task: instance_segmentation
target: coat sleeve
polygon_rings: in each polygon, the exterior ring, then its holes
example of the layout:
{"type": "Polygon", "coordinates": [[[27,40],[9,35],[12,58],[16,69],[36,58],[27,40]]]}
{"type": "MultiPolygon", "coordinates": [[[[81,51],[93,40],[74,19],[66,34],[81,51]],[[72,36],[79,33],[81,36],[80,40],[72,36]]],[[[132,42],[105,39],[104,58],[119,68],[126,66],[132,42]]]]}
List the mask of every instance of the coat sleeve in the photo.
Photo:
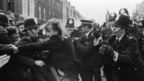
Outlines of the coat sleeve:
{"type": "Polygon", "coordinates": [[[82,45],[79,41],[77,44],[79,51],[83,52],[84,53],[88,53],[90,51],[90,47],[82,45]]]}
{"type": "Polygon", "coordinates": [[[25,52],[25,51],[29,52],[34,51],[38,51],[51,50],[57,50],[60,44],[60,43],[54,40],[49,40],[45,42],[43,42],[31,43],[19,46],[19,48],[18,46],[19,52],[25,52]]]}
{"type": "Polygon", "coordinates": [[[23,56],[19,56],[18,59],[19,63],[23,65],[26,65],[31,66],[35,65],[35,60],[29,57],[23,56]]]}
{"type": "Polygon", "coordinates": [[[10,54],[14,53],[14,50],[7,45],[9,44],[0,44],[0,55],[6,54],[10,54]]]}
{"type": "Polygon", "coordinates": [[[7,31],[0,27],[0,43],[3,44],[9,44],[11,42],[8,36],[8,35],[7,31]]]}

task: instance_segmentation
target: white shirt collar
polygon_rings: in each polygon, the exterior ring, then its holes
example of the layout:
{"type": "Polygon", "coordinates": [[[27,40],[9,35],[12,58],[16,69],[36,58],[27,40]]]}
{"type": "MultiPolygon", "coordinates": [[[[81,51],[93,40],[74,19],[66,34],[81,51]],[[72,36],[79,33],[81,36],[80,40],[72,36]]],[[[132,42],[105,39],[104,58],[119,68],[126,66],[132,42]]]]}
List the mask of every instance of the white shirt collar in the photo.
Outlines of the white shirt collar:
{"type": "Polygon", "coordinates": [[[116,38],[120,41],[121,41],[125,34],[125,33],[119,37],[116,38]]]}
{"type": "Polygon", "coordinates": [[[85,36],[88,37],[91,32],[92,31],[90,31],[86,33],[85,36]]]}

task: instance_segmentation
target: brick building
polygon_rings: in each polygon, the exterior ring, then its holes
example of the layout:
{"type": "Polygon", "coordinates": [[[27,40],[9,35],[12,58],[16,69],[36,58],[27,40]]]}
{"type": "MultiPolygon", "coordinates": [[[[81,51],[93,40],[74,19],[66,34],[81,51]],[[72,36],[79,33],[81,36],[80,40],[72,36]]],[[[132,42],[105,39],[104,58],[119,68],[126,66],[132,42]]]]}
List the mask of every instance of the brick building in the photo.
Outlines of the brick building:
{"type": "Polygon", "coordinates": [[[23,19],[29,18],[30,17],[34,18],[38,21],[42,23],[51,18],[57,18],[63,21],[63,22],[66,21],[67,18],[72,17],[75,19],[80,19],[81,17],[80,13],[74,8],[76,7],[73,7],[69,1],[65,0],[0,0],[0,9],[4,12],[11,16],[12,15],[18,18],[15,19],[18,20],[19,20],[19,18],[23,17],[23,19]]]}

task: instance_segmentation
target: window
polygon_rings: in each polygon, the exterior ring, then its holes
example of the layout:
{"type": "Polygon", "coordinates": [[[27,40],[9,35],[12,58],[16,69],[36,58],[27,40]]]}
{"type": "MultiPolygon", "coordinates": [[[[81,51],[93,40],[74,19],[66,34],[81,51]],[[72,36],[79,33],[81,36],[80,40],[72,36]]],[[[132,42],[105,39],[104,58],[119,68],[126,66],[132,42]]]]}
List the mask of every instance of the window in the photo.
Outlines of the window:
{"type": "Polygon", "coordinates": [[[59,7],[59,3],[57,1],[57,7],[59,7]]]}
{"type": "Polygon", "coordinates": [[[52,0],[52,4],[54,4],[54,1],[56,0],[52,0]]]}
{"type": "Polygon", "coordinates": [[[13,7],[14,9],[13,5],[13,1],[12,0],[8,0],[8,10],[10,11],[14,11],[14,10],[13,7]]]}
{"type": "Polygon", "coordinates": [[[49,10],[49,16],[51,16],[51,10],[49,10]]]}
{"type": "Polygon", "coordinates": [[[55,15],[53,11],[53,13],[53,18],[55,15]]]}
{"type": "Polygon", "coordinates": [[[43,12],[44,16],[44,20],[46,20],[46,9],[44,8],[43,12]]]}
{"type": "Polygon", "coordinates": [[[49,0],[49,3],[51,3],[51,0],[49,0]]]}
{"type": "Polygon", "coordinates": [[[41,7],[39,5],[39,19],[43,18],[42,17],[41,12],[41,7]]]}

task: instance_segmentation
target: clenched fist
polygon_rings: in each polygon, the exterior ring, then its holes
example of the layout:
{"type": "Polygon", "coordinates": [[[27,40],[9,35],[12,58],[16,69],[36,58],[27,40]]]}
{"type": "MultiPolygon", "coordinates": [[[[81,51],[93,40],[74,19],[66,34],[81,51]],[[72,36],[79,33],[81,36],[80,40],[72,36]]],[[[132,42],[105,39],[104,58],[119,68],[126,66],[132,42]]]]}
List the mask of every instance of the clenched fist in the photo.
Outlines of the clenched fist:
{"type": "Polygon", "coordinates": [[[99,53],[102,54],[104,54],[108,47],[107,45],[103,44],[99,49],[99,53]]]}
{"type": "Polygon", "coordinates": [[[41,60],[36,60],[35,63],[36,66],[42,67],[46,64],[41,60]]]}

